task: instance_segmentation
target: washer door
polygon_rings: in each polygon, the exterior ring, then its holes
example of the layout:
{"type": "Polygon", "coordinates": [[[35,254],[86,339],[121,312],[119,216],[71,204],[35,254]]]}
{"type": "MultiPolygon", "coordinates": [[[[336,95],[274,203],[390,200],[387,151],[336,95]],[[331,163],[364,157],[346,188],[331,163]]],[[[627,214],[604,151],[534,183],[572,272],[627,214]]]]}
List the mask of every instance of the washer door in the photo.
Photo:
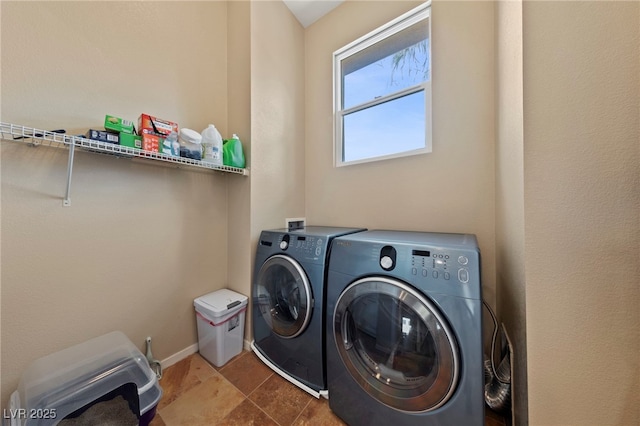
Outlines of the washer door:
{"type": "Polygon", "coordinates": [[[448,325],[434,304],[414,288],[400,281],[382,277],[369,277],[354,282],[340,295],[335,308],[333,325],[335,342],[342,361],[352,376],[367,393],[389,407],[406,412],[426,412],[442,406],[454,393],[459,377],[459,362],[458,345],[448,325]]]}
{"type": "Polygon", "coordinates": [[[259,271],[257,279],[257,296],[260,312],[268,325],[275,334],[284,338],[293,338],[301,334],[307,326],[311,317],[312,299],[312,291],[307,276],[298,262],[288,256],[280,255],[274,255],[266,260],[259,271]]]}

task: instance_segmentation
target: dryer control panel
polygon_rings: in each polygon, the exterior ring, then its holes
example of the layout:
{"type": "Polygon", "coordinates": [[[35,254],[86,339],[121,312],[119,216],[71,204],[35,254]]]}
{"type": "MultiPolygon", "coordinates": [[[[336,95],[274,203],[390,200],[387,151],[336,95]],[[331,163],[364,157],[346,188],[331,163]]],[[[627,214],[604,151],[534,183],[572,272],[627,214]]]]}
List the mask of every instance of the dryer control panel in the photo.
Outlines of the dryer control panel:
{"type": "Polygon", "coordinates": [[[416,287],[425,293],[434,292],[473,299],[481,298],[481,264],[480,253],[475,236],[470,234],[453,234],[398,231],[367,231],[335,239],[331,251],[331,258],[329,262],[329,271],[355,277],[370,276],[375,274],[400,279],[416,287]]]}
{"type": "Polygon", "coordinates": [[[447,281],[453,280],[465,284],[469,282],[469,271],[468,266],[469,260],[466,255],[453,253],[443,250],[417,250],[413,249],[411,253],[411,271],[412,275],[420,275],[424,277],[429,276],[434,279],[441,279],[447,281]]]}
{"type": "Polygon", "coordinates": [[[413,248],[404,252],[409,256],[407,264],[412,282],[420,286],[427,286],[430,291],[444,291],[465,297],[476,297],[480,280],[479,263],[475,254],[468,252],[453,249],[431,248],[429,250],[413,248]]]}

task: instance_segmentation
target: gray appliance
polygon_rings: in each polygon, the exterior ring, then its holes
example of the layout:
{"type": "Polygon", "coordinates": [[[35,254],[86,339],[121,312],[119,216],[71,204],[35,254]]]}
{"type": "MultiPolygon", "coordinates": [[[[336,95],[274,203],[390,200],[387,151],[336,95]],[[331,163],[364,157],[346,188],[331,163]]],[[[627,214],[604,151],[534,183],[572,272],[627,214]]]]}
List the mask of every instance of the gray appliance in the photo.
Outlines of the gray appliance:
{"type": "Polygon", "coordinates": [[[482,323],[482,306],[480,272],[480,254],[475,235],[392,231],[369,231],[334,239],[330,257],[327,284],[327,321],[326,334],[328,395],[331,410],[350,425],[484,425],[482,323]]]}
{"type": "Polygon", "coordinates": [[[328,257],[332,239],[336,237],[365,230],[358,228],[309,226],[298,230],[290,231],[283,229],[262,231],[256,251],[252,298],[252,320],[253,334],[252,349],[263,362],[283,377],[314,396],[326,395],[325,348],[325,285],[328,257]]]}

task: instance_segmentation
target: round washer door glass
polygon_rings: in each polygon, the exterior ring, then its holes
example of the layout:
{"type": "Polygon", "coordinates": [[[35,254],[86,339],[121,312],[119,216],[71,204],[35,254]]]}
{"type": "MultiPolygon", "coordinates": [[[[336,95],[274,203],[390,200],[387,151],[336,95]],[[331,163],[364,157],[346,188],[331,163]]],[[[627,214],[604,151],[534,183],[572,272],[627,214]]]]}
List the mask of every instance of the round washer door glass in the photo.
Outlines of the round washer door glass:
{"type": "Polygon", "coordinates": [[[352,376],[368,394],[392,408],[409,412],[426,412],[442,406],[454,393],[459,378],[459,361],[458,346],[448,324],[433,303],[414,288],[402,282],[382,277],[372,277],[359,280],[347,287],[338,300],[335,308],[333,325],[335,341],[340,357],[352,376]]]}
{"type": "Polygon", "coordinates": [[[304,331],[308,324],[311,316],[312,298],[311,289],[306,274],[298,262],[288,256],[276,255],[267,259],[260,269],[257,280],[257,294],[260,312],[267,323],[274,333],[283,338],[294,338],[304,331]]]}

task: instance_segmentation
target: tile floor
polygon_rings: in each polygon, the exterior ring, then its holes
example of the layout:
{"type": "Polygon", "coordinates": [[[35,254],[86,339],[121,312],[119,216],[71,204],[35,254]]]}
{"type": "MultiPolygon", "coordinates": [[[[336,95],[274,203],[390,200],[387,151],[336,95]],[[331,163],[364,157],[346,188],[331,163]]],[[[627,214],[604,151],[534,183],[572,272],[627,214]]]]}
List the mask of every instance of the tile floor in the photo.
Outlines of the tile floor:
{"type": "MultiPolygon", "coordinates": [[[[242,425],[287,426],[320,425],[324,426],[345,425],[339,418],[332,413],[325,398],[317,399],[291,384],[267,367],[251,352],[244,351],[220,368],[214,367],[198,354],[194,354],[166,369],[160,382],[164,393],[158,405],[156,415],[150,426],[179,426],[242,425]]],[[[503,418],[487,409],[485,424],[489,426],[505,426],[503,418]]]]}

